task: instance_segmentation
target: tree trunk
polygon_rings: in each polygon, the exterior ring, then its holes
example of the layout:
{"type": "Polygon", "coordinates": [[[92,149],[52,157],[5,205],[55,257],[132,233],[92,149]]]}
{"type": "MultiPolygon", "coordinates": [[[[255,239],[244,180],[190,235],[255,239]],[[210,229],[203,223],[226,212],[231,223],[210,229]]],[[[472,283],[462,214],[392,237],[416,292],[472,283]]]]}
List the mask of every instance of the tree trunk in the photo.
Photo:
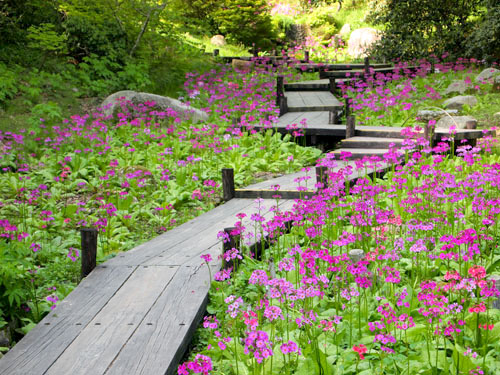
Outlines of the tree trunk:
{"type": "Polygon", "coordinates": [[[129,53],[129,57],[132,57],[137,49],[142,38],[152,17],[155,12],[161,13],[165,8],[168,2],[168,0],[167,0],[159,6],[152,8],[150,8],[147,14],[140,31],[132,48],[129,53]]]}

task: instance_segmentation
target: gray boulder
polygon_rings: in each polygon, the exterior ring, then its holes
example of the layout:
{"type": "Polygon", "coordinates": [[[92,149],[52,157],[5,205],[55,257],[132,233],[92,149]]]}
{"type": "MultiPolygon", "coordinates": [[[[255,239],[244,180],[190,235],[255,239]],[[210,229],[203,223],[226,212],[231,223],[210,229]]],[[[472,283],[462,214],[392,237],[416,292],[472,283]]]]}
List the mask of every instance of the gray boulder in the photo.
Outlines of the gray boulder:
{"type": "Polygon", "coordinates": [[[486,68],[488,69],[484,69],[481,73],[476,76],[475,80],[476,82],[480,82],[489,81],[491,78],[500,73],[500,70],[493,68],[486,68]]]}
{"type": "Polygon", "coordinates": [[[368,49],[376,42],[381,39],[381,34],[378,30],[371,28],[361,28],[353,31],[350,36],[348,43],[348,48],[347,52],[350,56],[355,57],[367,57],[366,50],[368,49]]]}
{"type": "Polygon", "coordinates": [[[419,110],[417,113],[417,118],[419,122],[429,123],[427,121],[434,120],[432,119],[437,120],[445,116],[450,115],[457,115],[459,110],[455,110],[451,109],[453,110],[442,111],[434,110],[419,110]]]}
{"type": "Polygon", "coordinates": [[[155,110],[159,111],[163,111],[169,108],[181,114],[184,118],[188,118],[195,122],[208,120],[208,114],[198,109],[189,106],[175,99],[168,97],[147,93],[128,90],[124,90],[115,93],[109,96],[102,102],[101,106],[103,113],[107,116],[111,116],[120,111],[121,111],[121,103],[126,102],[130,102],[136,106],[148,102],[155,102],[154,106],[149,108],[148,112],[155,110]]]}
{"type": "Polygon", "coordinates": [[[500,121],[500,112],[498,112],[494,114],[493,117],[495,120],[500,121]]]}
{"type": "Polygon", "coordinates": [[[461,94],[465,93],[468,89],[469,88],[467,83],[463,80],[456,80],[451,83],[445,90],[443,94],[446,95],[453,93],[457,93],[461,94]]]}
{"type": "Polygon", "coordinates": [[[226,45],[226,41],[224,36],[222,35],[216,35],[212,37],[210,41],[212,45],[219,47],[221,47],[226,45]]]}
{"type": "Polygon", "coordinates": [[[349,23],[347,23],[343,25],[338,34],[344,39],[346,39],[349,34],[351,33],[351,27],[349,23]]]}
{"type": "Polygon", "coordinates": [[[445,116],[440,119],[436,124],[436,128],[447,129],[454,125],[458,129],[476,128],[477,124],[477,120],[470,116],[445,116]]]}
{"type": "Polygon", "coordinates": [[[466,96],[456,96],[449,99],[444,102],[443,105],[446,109],[454,109],[461,110],[463,106],[463,105],[467,105],[472,106],[476,105],[478,102],[475,96],[468,95],[466,96]]]}
{"type": "Polygon", "coordinates": [[[496,93],[500,92],[500,75],[497,75],[494,79],[493,81],[492,92],[496,93]]]}

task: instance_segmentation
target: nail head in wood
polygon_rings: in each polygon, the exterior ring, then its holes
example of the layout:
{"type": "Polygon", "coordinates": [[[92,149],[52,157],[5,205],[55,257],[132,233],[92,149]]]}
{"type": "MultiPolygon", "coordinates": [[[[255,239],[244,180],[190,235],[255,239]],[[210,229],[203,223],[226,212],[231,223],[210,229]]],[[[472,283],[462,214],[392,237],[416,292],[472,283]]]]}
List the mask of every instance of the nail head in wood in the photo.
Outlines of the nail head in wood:
{"type": "Polygon", "coordinates": [[[81,246],[82,250],[81,259],[81,277],[83,278],[89,275],[92,270],[96,267],[97,245],[98,232],[96,228],[83,228],[80,230],[81,234],[81,246]]]}

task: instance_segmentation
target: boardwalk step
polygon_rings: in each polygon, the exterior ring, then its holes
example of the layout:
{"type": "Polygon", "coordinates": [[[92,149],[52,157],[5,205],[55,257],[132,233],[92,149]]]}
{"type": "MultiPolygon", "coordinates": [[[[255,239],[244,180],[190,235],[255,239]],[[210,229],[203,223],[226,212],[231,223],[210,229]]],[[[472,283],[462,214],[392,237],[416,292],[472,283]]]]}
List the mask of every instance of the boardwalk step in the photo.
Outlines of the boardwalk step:
{"type": "Polygon", "coordinates": [[[383,158],[383,155],[389,151],[388,149],[367,149],[347,148],[341,148],[329,153],[335,155],[335,159],[339,160],[342,152],[348,152],[352,155],[347,159],[350,160],[361,159],[365,157],[376,156],[383,158]]]}
{"type": "Polygon", "coordinates": [[[324,91],[299,91],[295,92],[286,92],[285,95],[287,99],[288,112],[327,111],[332,111],[341,109],[344,106],[332,93],[324,91]]]}
{"type": "Polygon", "coordinates": [[[403,139],[399,138],[388,138],[370,137],[356,136],[351,138],[345,139],[341,141],[341,148],[354,148],[377,149],[388,148],[392,144],[399,146],[403,143],[403,139]]]}
{"type": "Polygon", "coordinates": [[[383,138],[393,138],[404,139],[404,137],[401,133],[402,128],[398,127],[372,127],[358,126],[355,132],[356,136],[364,137],[383,138]]]}

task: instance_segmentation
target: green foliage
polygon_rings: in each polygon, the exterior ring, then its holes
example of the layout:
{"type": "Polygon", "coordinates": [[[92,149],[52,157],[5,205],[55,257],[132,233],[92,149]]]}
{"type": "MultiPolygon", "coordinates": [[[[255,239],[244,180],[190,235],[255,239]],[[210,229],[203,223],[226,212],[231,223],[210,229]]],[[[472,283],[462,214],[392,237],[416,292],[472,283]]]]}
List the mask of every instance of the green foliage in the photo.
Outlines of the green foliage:
{"type": "Polygon", "coordinates": [[[268,48],[272,45],[272,41],[275,37],[268,6],[266,0],[225,0],[222,5],[213,13],[213,18],[221,33],[229,39],[243,44],[249,46],[254,43],[259,47],[268,48]]]}
{"type": "Polygon", "coordinates": [[[462,56],[465,48],[465,36],[469,35],[475,26],[474,17],[479,14],[482,0],[476,0],[465,2],[458,0],[441,1],[427,0],[388,0],[386,6],[379,8],[377,13],[372,16],[375,22],[385,26],[385,31],[381,40],[376,46],[373,54],[378,57],[385,57],[391,59],[396,57],[406,60],[421,57],[425,57],[435,54],[439,56],[446,52],[454,56],[462,56]]]}
{"type": "Polygon", "coordinates": [[[6,66],[0,62],[0,105],[5,104],[6,100],[10,99],[14,97],[18,91],[18,87],[16,79],[16,74],[6,66]]]}
{"type": "Polygon", "coordinates": [[[466,55],[469,57],[474,57],[480,59],[484,59],[489,63],[500,60],[500,5],[491,6],[481,20],[479,25],[469,36],[467,40],[466,55]]]}
{"type": "Polygon", "coordinates": [[[67,38],[66,35],[57,33],[56,29],[54,24],[49,23],[44,23],[36,27],[33,25],[28,28],[28,34],[27,36],[30,41],[28,45],[30,48],[40,49],[49,53],[53,53],[57,54],[66,52],[66,42],[67,38]]]}
{"type": "Polygon", "coordinates": [[[109,59],[116,61],[122,61],[127,52],[127,35],[113,22],[106,20],[102,22],[85,16],[76,15],[68,17],[64,25],[65,30],[67,37],[67,47],[70,55],[79,60],[92,55],[105,56],[109,59]]]}

